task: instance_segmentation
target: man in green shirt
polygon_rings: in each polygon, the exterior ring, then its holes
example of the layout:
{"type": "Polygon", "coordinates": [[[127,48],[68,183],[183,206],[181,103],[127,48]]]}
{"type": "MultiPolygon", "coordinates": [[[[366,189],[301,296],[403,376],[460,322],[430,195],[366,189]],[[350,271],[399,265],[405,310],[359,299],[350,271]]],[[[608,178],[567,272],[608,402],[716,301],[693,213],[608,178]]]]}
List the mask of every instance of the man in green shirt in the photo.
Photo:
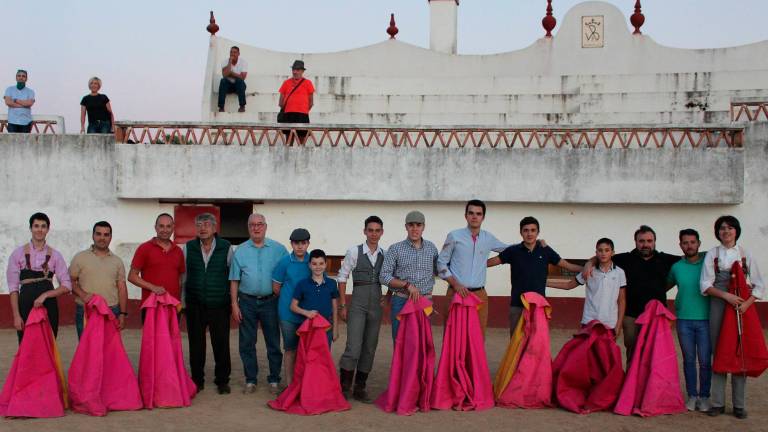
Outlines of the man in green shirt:
{"type": "Polygon", "coordinates": [[[689,411],[699,410],[706,411],[710,408],[709,398],[712,372],[711,365],[711,344],[709,330],[709,299],[700,293],[699,284],[705,253],[699,253],[700,241],[698,232],[692,229],[684,229],[679,232],[680,247],[685,257],[672,266],[668,275],[668,289],[676,285],[678,289],[675,304],[678,337],[683,355],[687,397],[686,406],[689,411]],[[697,390],[697,355],[699,365],[697,390]]]}

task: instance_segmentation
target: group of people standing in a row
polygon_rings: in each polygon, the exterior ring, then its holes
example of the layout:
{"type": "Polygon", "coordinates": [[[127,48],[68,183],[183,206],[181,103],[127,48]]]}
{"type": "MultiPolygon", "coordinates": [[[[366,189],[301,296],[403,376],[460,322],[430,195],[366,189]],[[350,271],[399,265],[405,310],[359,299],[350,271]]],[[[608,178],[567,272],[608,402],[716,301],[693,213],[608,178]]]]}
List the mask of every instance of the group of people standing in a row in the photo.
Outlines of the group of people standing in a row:
{"type": "MultiPolygon", "coordinates": [[[[681,230],[679,238],[683,257],[656,251],[654,230],[644,224],[634,233],[635,250],[615,255],[613,242],[605,237],[597,241],[595,256],[583,267],[561,258],[550,245],[539,239],[540,223],[530,215],[520,221],[521,242],[509,246],[481,227],[486,215],[486,204],[473,199],[465,205],[466,227],[449,232],[441,250],[423,237],[426,221],[422,212],[411,211],[405,217],[406,238],[385,250],[379,245],[385,226],[378,216],[368,216],[363,225],[364,242],[348,248],[336,280],[326,276],[326,254],[320,249],[309,252],[310,232],[299,227],[290,234],[291,253],[278,242],[267,237],[267,220],[256,212],[248,218],[249,240],[235,248],[217,234],[217,220],[212,214],[202,213],[195,218],[196,237],[180,247],[173,243],[174,221],[170,214],[160,214],[155,221],[156,236],[138,247],[131,263],[127,280],[142,289],[142,300],[167,293],[184,302],[188,330],[191,377],[200,392],[205,384],[206,330],[210,335],[215,363],[214,382],[220,394],[230,393],[229,319],[239,322],[239,350],[245,373],[244,393],[255,392],[259,371],[256,356],[257,329],[261,327],[267,351],[269,391],[277,395],[281,390],[281,370],[284,362],[287,381],[291,381],[298,342],[297,329],[305,319],[321,314],[333,326],[328,331],[328,344],[338,338],[339,320],[347,321],[346,347],[338,365],[343,395],[370,404],[366,381],[372,370],[383,312],[389,305],[393,340],[397,338],[400,312],[408,300],[431,298],[436,276],[449,282],[447,297],[474,295],[482,301],[477,311],[483,336],[488,318],[487,267],[508,263],[511,273],[510,329],[514,329],[523,312],[522,293],[535,292],[543,296],[546,286],[567,290],[584,283],[587,291],[581,325],[597,320],[622,337],[630,360],[639,328],[635,321],[652,299],[666,302],[666,292],[675,285],[678,337],[683,351],[688,410],[699,409],[715,416],[724,412],[726,375],[715,373],[710,397],[711,363],[725,307],[732,307],[741,314],[765,295],[765,284],[753,255],[736,243],[742,231],[738,220],[732,216],[719,217],[713,231],[720,244],[702,255],[699,235],[694,229],[681,230]],[[740,262],[749,278],[752,293],[746,299],[727,292],[730,268],[740,262]],[[572,280],[546,279],[550,263],[577,274],[572,280]],[[349,303],[346,296],[350,276],[353,284],[349,303]]],[[[83,305],[94,293],[106,298],[122,329],[127,312],[126,271],[121,260],[109,250],[113,228],[105,221],[94,224],[92,246],[76,255],[68,267],[60,253],[45,243],[51,223],[46,214],[36,213],[29,220],[32,240],[14,250],[8,262],[7,277],[14,323],[21,341],[26,318],[33,307],[45,306],[55,335],[58,323],[56,297],[70,291],[77,295],[76,321],[78,336],[83,330],[83,305]],[[54,289],[53,276],[57,277],[60,287],[54,289]]],[[[745,419],[745,375],[732,375],[734,416],[745,419]]]]}

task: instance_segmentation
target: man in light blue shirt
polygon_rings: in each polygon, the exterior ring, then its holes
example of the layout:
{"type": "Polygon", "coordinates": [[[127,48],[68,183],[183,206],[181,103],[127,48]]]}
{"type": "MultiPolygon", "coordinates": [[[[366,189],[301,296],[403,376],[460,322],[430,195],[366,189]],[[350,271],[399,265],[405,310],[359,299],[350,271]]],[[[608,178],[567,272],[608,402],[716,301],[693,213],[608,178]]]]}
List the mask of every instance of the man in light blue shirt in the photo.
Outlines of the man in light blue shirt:
{"type": "Polygon", "coordinates": [[[33,90],[26,86],[28,75],[26,71],[19,69],[16,74],[16,85],[8,87],[4,94],[4,101],[8,108],[8,132],[15,133],[30,133],[32,120],[31,108],[35,101],[35,94],[33,90]]]}
{"type": "MultiPolygon", "coordinates": [[[[478,312],[483,333],[485,334],[488,315],[488,297],[485,288],[487,259],[491,251],[501,252],[509,246],[498,240],[493,234],[481,229],[486,210],[486,204],[479,200],[470,200],[465,207],[465,218],[467,222],[467,227],[451,231],[448,235],[437,260],[438,275],[450,284],[446,294],[447,298],[451,299],[455,293],[464,297],[471,292],[483,301],[478,312]]],[[[444,316],[447,318],[447,310],[444,316]]]]}
{"type": "Polygon", "coordinates": [[[272,274],[277,264],[288,253],[284,246],[266,237],[267,225],[265,216],[255,213],[248,218],[249,240],[238,246],[232,257],[230,272],[230,291],[233,318],[239,323],[239,352],[243,363],[246,382],[243,393],[255,393],[258,371],[256,349],[257,331],[260,322],[267,351],[269,370],[268,381],[271,393],[275,394],[279,393],[280,374],[282,363],[282,355],[280,347],[280,333],[278,313],[278,298],[272,291],[272,274]]]}

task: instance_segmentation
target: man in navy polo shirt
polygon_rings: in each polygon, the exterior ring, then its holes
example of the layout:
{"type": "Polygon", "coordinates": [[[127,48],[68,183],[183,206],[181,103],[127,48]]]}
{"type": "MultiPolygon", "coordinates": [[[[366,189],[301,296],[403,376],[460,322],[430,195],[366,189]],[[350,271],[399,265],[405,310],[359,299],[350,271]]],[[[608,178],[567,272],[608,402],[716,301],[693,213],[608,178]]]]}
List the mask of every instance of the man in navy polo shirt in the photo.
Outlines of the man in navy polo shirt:
{"type": "Polygon", "coordinates": [[[572,272],[582,272],[582,267],[571,263],[561,257],[550,247],[542,244],[538,239],[540,228],[539,222],[533,217],[527,216],[520,221],[520,232],[523,242],[508,247],[499,255],[488,260],[486,266],[491,267],[501,264],[510,264],[512,291],[510,313],[510,331],[511,333],[522,315],[523,306],[520,295],[527,292],[536,292],[543,296],[545,295],[546,282],[549,264],[553,264],[572,272]]]}

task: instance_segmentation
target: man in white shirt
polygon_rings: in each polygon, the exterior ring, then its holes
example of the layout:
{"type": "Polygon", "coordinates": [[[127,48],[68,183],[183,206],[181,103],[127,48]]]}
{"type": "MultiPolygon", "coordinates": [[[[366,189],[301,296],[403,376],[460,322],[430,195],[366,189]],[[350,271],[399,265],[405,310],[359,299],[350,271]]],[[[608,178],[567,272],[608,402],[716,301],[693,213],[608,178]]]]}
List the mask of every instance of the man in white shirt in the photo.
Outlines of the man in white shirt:
{"type": "Polygon", "coordinates": [[[371,371],[377,346],[382,314],[382,291],[379,278],[384,259],[384,250],[377,245],[383,233],[383,222],[378,216],[370,216],[365,220],[363,233],[366,237],[366,243],[352,247],[347,251],[337,278],[340,293],[339,306],[341,319],[347,321],[347,339],[345,351],[340,360],[340,380],[343,394],[347,397],[354,377],[355,384],[353,394],[353,398],[364,403],[372,403],[366,392],[367,377],[371,371]],[[345,299],[347,280],[351,273],[353,280],[353,291],[348,312],[345,299]]]}
{"type": "Polygon", "coordinates": [[[245,79],[247,75],[247,62],[239,58],[240,54],[240,50],[237,46],[233,46],[230,50],[230,57],[222,63],[222,77],[219,84],[218,101],[219,112],[224,112],[224,107],[227,93],[237,93],[239,104],[238,112],[245,112],[246,97],[245,93],[246,87],[245,79]]]}

